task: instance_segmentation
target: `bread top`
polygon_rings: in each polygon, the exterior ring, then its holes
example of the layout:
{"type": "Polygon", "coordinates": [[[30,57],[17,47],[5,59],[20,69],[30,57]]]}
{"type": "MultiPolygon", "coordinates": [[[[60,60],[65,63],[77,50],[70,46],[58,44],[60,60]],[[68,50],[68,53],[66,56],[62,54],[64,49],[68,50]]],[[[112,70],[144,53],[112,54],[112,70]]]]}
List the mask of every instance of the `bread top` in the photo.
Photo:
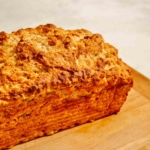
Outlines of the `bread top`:
{"type": "Polygon", "coordinates": [[[116,48],[105,42],[100,34],[94,34],[89,31],[84,29],[72,30],[65,30],[61,28],[57,28],[56,26],[51,24],[41,25],[35,28],[31,28],[21,29],[17,31],[10,34],[3,32],[0,33],[0,99],[1,103],[17,99],[29,99],[38,98],[39,95],[45,97],[47,93],[55,90],[68,87],[67,88],[78,85],[80,83],[84,83],[85,86],[89,85],[93,86],[100,85],[105,86],[109,85],[112,86],[116,84],[127,84],[133,81],[132,80],[129,68],[124,64],[120,58],[118,58],[118,52],[116,48]]]}

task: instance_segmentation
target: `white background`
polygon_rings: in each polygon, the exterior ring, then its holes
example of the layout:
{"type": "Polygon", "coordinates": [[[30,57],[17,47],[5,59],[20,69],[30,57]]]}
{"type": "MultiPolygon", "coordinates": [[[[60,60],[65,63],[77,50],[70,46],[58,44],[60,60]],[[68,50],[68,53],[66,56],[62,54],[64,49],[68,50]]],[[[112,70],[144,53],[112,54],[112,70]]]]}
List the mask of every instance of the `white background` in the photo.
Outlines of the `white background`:
{"type": "Polygon", "coordinates": [[[150,14],[150,0],[0,0],[0,31],[5,31],[9,33],[16,30],[27,27],[35,27],[41,24],[45,24],[50,23],[54,24],[59,27],[64,27],[62,28],[69,29],[84,28],[90,30],[95,33],[99,33],[102,34],[105,40],[116,47],[119,51],[119,55],[126,63],[134,68],[149,78],[150,78],[150,14]]]}

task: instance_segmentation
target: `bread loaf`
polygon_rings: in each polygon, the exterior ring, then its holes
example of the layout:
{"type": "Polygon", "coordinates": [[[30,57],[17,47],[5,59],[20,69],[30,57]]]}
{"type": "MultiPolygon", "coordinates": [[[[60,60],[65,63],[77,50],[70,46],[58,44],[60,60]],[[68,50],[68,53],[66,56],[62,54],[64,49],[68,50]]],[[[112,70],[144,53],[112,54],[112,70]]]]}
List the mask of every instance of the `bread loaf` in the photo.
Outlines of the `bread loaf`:
{"type": "Polygon", "coordinates": [[[84,29],[72,30],[65,30],[61,28],[58,28],[54,25],[48,24],[46,25],[41,25],[35,28],[21,29],[10,34],[3,32],[0,33],[0,149],[4,149],[15,145],[24,142],[46,135],[51,135],[61,130],[74,127],[74,126],[83,124],[87,122],[93,121],[118,112],[126,99],[127,95],[133,84],[133,80],[129,69],[125,63],[119,58],[117,49],[105,42],[100,34],[94,34],[84,29]]]}

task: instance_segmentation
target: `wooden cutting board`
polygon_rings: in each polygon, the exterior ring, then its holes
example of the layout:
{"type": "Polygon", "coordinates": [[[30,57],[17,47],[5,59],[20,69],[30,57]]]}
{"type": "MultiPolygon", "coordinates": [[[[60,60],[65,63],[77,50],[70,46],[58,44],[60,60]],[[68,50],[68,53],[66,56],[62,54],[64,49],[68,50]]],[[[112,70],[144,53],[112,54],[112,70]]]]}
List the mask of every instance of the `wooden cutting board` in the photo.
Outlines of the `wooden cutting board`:
{"type": "Polygon", "coordinates": [[[44,137],[22,144],[15,146],[10,150],[150,150],[150,96],[150,80],[145,77],[133,69],[134,85],[133,89],[130,92],[128,97],[121,110],[117,115],[113,115],[99,120],[92,123],[88,123],[77,127],[60,132],[51,136],[44,137]]]}

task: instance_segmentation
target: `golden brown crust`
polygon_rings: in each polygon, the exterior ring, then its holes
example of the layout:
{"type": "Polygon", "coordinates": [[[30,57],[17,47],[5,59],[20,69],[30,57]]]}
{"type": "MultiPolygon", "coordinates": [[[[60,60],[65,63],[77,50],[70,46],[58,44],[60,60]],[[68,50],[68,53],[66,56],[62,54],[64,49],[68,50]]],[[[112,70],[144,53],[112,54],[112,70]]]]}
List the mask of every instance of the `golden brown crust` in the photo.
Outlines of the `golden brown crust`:
{"type": "Polygon", "coordinates": [[[6,148],[22,142],[30,140],[40,136],[52,134],[60,130],[68,128],[101,118],[118,112],[126,99],[128,92],[132,86],[133,82],[130,71],[126,64],[119,58],[117,49],[105,42],[101,35],[92,33],[89,31],[83,29],[77,30],[65,30],[57,27],[51,24],[47,24],[32,28],[22,29],[10,34],[3,32],[0,33],[0,149],[6,148]]]}
{"type": "Polygon", "coordinates": [[[88,31],[83,29],[79,30],[65,30],[57,27],[51,24],[48,24],[43,26],[41,25],[34,29],[31,28],[19,30],[10,34],[3,32],[0,33],[0,74],[1,78],[0,83],[0,99],[6,101],[10,101],[13,99],[30,99],[35,91],[34,99],[38,98],[39,94],[39,90],[42,88],[43,97],[45,97],[47,91],[53,91],[53,87],[68,85],[66,86],[71,86],[73,84],[78,84],[78,82],[101,84],[107,85],[108,84],[114,85],[118,82],[122,81],[126,83],[131,82],[130,72],[126,65],[118,58],[118,51],[114,47],[109,44],[105,43],[101,35],[97,34],[93,34],[88,31]],[[113,81],[111,77],[111,76],[113,76],[113,81]]]}

